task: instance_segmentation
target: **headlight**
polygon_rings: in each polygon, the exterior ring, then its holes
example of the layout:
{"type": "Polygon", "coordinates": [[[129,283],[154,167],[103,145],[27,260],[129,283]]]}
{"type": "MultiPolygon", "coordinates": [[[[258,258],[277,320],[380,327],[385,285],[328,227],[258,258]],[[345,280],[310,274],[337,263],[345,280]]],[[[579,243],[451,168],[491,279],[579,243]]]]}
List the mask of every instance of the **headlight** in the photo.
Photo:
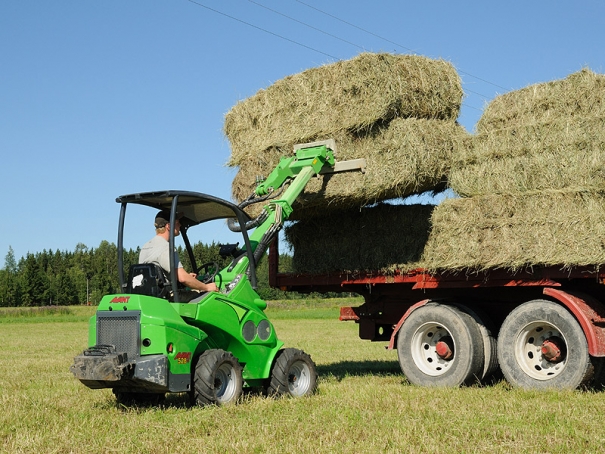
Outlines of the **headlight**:
{"type": "Polygon", "coordinates": [[[235,288],[242,278],[242,274],[238,274],[230,283],[225,286],[225,293],[229,293],[230,292],[235,288]]]}

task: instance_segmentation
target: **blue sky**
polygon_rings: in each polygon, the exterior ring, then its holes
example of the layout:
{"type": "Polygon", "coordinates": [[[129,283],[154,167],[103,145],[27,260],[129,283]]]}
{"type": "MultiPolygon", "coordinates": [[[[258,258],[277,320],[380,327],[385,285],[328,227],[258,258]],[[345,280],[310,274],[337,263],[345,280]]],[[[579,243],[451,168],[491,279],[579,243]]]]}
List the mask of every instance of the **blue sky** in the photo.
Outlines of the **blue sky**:
{"type": "MultiPolygon", "coordinates": [[[[599,73],[605,72],[605,2],[599,0],[576,2],[516,1],[501,2],[469,1],[464,2],[381,0],[367,2],[303,0],[149,0],[45,1],[21,0],[0,2],[0,184],[3,213],[0,241],[0,268],[11,245],[17,258],[46,249],[73,251],[78,242],[96,248],[102,240],[116,242],[119,207],[115,196],[136,192],[167,189],[182,189],[209,193],[228,199],[234,171],[225,167],[230,151],[222,130],[224,116],[234,104],[287,75],[336,60],[352,58],[361,51],[413,53],[450,61],[459,70],[466,95],[459,120],[471,132],[485,104],[499,94],[536,83],[559,79],[586,66],[599,73]]],[[[126,245],[132,248],[153,236],[152,211],[129,217],[133,233],[126,245]]],[[[205,231],[205,242],[224,240],[220,229],[205,231]]]]}

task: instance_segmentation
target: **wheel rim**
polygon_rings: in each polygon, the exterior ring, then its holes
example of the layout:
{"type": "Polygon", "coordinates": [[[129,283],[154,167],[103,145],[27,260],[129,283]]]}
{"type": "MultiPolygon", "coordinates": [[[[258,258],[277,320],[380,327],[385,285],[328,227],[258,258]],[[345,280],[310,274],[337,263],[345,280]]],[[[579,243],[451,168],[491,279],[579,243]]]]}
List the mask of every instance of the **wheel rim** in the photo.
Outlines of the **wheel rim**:
{"type": "Polygon", "coordinates": [[[567,343],[564,336],[558,328],[554,324],[544,321],[537,321],[526,325],[519,333],[514,344],[514,351],[516,360],[525,373],[531,377],[538,380],[549,380],[559,375],[565,368],[567,361],[567,343]]]}
{"type": "Polygon", "coordinates": [[[446,373],[449,369],[450,364],[455,360],[455,343],[451,334],[443,325],[435,322],[429,322],[422,325],[417,329],[412,338],[411,349],[412,357],[417,367],[424,373],[430,376],[438,376],[446,373]]]}
{"type": "Polygon", "coordinates": [[[311,385],[311,372],[309,366],[303,361],[297,361],[292,364],[288,374],[288,383],[289,393],[293,396],[299,397],[307,393],[311,385]]]}
{"type": "Polygon", "coordinates": [[[214,382],[214,387],[217,400],[220,403],[230,402],[234,397],[237,389],[234,377],[233,367],[229,363],[225,363],[220,366],[216,372],[214,382]]]}

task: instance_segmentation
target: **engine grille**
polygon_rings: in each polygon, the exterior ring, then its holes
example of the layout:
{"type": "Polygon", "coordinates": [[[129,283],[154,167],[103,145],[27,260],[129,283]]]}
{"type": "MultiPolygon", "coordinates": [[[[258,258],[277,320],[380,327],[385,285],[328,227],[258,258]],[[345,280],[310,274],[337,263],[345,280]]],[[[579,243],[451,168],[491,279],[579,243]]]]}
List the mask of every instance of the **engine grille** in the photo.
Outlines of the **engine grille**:
{"type": "Polygon", "coordinates": [[[115,346],[117,352],[127,352],[129,360],[139,356],[140,334],[140,311],[130,311],[126,313],[116,312],[97,313],[97,344],[106,344],[115,346]]]}

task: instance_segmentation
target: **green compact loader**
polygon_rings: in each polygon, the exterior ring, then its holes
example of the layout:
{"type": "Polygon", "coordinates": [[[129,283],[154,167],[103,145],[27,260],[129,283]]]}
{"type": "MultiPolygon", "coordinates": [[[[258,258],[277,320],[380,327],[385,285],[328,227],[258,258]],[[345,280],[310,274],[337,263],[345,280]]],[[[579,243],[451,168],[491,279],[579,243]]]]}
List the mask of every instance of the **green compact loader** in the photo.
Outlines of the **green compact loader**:
{"type": "MultiPolygon", "coordinates": [[[[121,204],[118,234],[118,266],[121,289],[120,293],[104,296],[89,323],[89,348],[75,358],[70,370],[86,386],[93,389],[112,388],[119,403],[156,403],[168,393],[189,393],[194,403],[223,405],[235,402],[245,387],[261,389],[269,395],[307,396],[315,392],[317,381],[316,367],[310,356],[299,349],[284,348],[264,311],[267,305],[256,292],[256,266],[292,211],[292,204],[311,178],[318,173],[363,169],[363,160],[335,163],[332,140],[298,146],[293,157],[283,158],[276,169],[258,185],[254,193],[240,205],[201,193],[175,190],[132,194],[118,197],[116,201],[121,204]],[[182,301],[173,255],[171,253],[171,273],[166,273],[155,264],[133,264],[125,274],[123,247],[126,207],[132,203],[160,210],[170,210],[170,225],[174,225],[178,215],[181,223],[181,232],[190,261],[200,280],[215,283],[220,291],[201,293],[192,300],[182,301]],[[238,244],[221,245],[220,256],[231,259],[230,264],[220,271],[216,262],[197,265],[187,233],[190,228],[216,219],[226,219],[228,228],[237,234],[244,246],[238,244]],[[252,203],[266,203],[258,218],[251,219],[242,208],[252,203]]],[[[174,230],[169,238],[169,250],[175,250],[174,230]]]]}

